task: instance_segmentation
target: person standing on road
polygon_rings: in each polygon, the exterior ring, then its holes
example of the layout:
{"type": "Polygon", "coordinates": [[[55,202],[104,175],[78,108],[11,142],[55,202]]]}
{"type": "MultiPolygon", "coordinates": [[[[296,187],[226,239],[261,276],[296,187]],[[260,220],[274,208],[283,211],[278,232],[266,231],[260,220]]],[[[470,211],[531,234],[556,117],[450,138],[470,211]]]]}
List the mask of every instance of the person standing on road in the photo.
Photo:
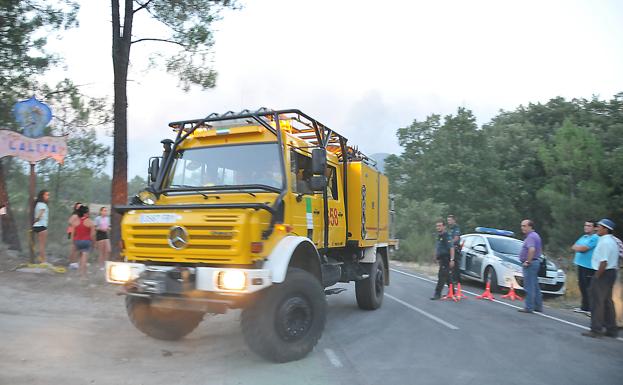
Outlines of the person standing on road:
{"type": "Polygon", "coordinates": [[[597,244],[599,239],[598,235],[594,234],[595,226],[595,221],[585,221],[583,229],[584,233],[574,244],[571,248],[575,251],[574,263],[577,267],[578,283],[582,298],[581,307],[573,309],[575,312],[582,313],[589,315],[591,310],[589,289],[590,283],[594,273],[591,263],[593,251],[597,244]]]}
{"type": "Polygon", "coordinates": [[[435,249],[435,258],[439,264],[438,277],[437,285],[435,289],[434,296],[429,299],[433,300],[437,300],[441,298],[441,292],[443,288],[449,281],[449,269],[453,268],[455,263],[454,260],[455,256],[452,238],[446,230],[444,222],[441,220],[436,223],[437,235],[435,249]]]}
{"type": "Polygon", "coordinates": [[[111,249],[108,233],[110,229],[110,218],[108,215],[108,209],[105,207],[100,207],[99,215],[95,218],[96,236],[96,242],[97,248],[99,252],[99,259],[98,259],[100,270],[104,270],[105,263],[108,259],[111,249]]]}
{"type": "Polygon", "coordinates": [[[524,308],[517,310],[520,312],[527,313],[531,313],[535,311],[539,312],[543,312],[542,295],[538,281],[538,275],[542,254],[542,241],[539,235],[534,229],[534,224],[532,220],[528,219],[524,219],[521,223],[521,230],[526,235],[520,252],[519,258],[523,268],[524,288],[526,295],[524,308]]]}
{"type": "Polygon", "coordinates": [[[39,246],[39,262],[43,264],[47,263],[45,251],[48,230],[49,208],[47,204],[49,199],[50,193],[46,190],[41,190],[38,194],[35,202],[33,223],[32,227],[32,231],[36,233],[39,246]]]}
{"type": "Polygon", "coordinates": [[[68,258],[68,265],[70,269],[77,269],[78,267],[77,259],[79,254],[72,239],[74,227],[79,221],[78,212],[79,207],[82,206],[82,202],[75,202],[73,206],[73,211],[68,219],[67,236],[71,243],[71,247],[70,254],[68,258]]]}
{"type": "Polygon", "coordinates": [[[93,244],[93,240],[95,239],[95,226],[89,217],[89,208],[83,204],[78,210],[79,222],[74,226],[73,235],[73,241],[77,249],[80,254],[79,271],[82,279],[86,279],[87,275],[87,268],[88,254],[93,244]]]}
{"type": "Polygon", "coordinates": [[[461,259],[462,257],[461,252],[460,239],[461,233],[460,228],[456,221],[455,215],[447,215],[448,233],[452,238],[454,250],[454,266],[451,270],[450,282],[454,284],[460,283],[460,273],[461,259]]]}
{"type": "MultiPolygon", "coordinates": [[[[616,324],[618,328],[623,328],[623,275],[620,270],[618,272],[618,277],[613,287],[612,299],[614,304],[615,311],[616,317],[616,324]]],[[[613,235],[613,237],[618,246],[619,252],[619,269],[621,268],[623,267],[623,243],[620,239],[613,235]]]]}
{"type": "Polygon", "coordinates": [[[603,328],[607,329],[605,335],[614,338],[618,337],[618,331],[615,320],[616,316],[614,306],[612,299],[612,290],[616,277],[619,254],[618,246],[612,234],[615,226],[614,222],[610,219],[604,218],[597,223],[597,233],[600,237],[597,245],[593,252],[592,261],[592,265],[595,272],[592,279],[590,288],[591,300],[591,330],[587,332],[583,332],[582,335],[595,338],[603,335],[603,328]]]}

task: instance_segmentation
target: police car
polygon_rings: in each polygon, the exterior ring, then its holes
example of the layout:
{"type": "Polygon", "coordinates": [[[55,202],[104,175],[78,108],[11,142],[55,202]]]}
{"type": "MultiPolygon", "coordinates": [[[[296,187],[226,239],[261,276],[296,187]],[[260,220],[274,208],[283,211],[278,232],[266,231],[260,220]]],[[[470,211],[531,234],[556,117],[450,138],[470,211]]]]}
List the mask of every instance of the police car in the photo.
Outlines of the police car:
{"type": "MultiPolygon", "coordinates": [[[[492,292],[499,291],[503,287],[508,288],[512,286],[516,289],[523,290],[523,280],[522,267],[519,256],[523,241],[513,238],[514,233],[511,231],[480,227],[476,227],[476,233],[461,235],[462,255],[460,266],[461,276],[485,283],[490,279],[492,292]]],[[[566,278],[565,273],[546,257],[547,271],[538,277],[542,293],[561,295],[565,293],[566,287],[566,278]]]]}

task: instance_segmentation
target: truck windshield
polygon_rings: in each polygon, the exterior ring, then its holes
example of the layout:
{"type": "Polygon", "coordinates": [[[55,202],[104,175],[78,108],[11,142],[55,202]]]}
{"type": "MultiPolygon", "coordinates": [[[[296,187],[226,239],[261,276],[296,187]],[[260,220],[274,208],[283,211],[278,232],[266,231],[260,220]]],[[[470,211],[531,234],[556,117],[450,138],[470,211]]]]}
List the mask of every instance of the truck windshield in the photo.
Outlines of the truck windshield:
{"type": "Polygon", "coordinates": [[[281,170],[278,143],[261,143],[257,144],[234,145],[214,147],[206,147],[180,150],[176,152],[174,162],[163,187],[167,189],[197,188],[219,186],[261,185],[281,189],[283,185],[283,176],[281,170]]]}

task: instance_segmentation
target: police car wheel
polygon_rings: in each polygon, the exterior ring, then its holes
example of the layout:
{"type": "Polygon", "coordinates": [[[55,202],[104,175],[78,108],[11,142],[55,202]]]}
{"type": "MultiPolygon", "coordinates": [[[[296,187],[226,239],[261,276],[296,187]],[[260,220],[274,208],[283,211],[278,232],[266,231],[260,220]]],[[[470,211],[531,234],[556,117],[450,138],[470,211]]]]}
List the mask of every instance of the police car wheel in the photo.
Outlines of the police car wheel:
{"type": "Polygon", "coordinates": [[[174,309],[164,309],[151,306],[150,299],[126,296],[126,309],[129,317],[132,323],[138,330],[151,337],[162,340],[177,340],[182,338],[193,331],[203,319],[203,313],[198,312],[174,309]]]}
{"type": "Polygon", "coordinates": [[[498,285],[497,274],[495,270],[492,266],[488,266],[485,272],[485,285],[488,280],[490,280],[490,289],[492,293],[496,293],[500,292],[500,286],[498,285]]]}
{"type": "Polygon", "coordinates": [[[378,253],[377,254],[375,263],[368,263],[362,264],[368,274],[368,278],[361,280],[355,282],[356,294],[356,298],[359,308],[366,310],[374,310],[379,308],[382,304],[384,293],[385,270],[382,255],[378,253]]]}
{"type": "Polygon", "coordinates": [[[274,362],[286,362],[293,361],[303,358],[314,348],[321,336],[326,322],[326,298],[322,287],[318,279],[308,272],[297,268],[290,268],[287,273],[285,281],[279,284],[274,285],[257,294],[250,305],[243,309],[241,317],[241,326],[244,338],[250,349],[262,357],[274,362]]]}

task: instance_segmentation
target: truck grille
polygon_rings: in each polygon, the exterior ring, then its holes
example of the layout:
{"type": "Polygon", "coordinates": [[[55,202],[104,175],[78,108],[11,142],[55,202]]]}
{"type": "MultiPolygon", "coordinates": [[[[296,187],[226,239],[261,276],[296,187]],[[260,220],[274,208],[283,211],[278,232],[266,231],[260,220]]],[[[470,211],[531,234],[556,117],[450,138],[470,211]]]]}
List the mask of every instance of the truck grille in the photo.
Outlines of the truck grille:
{"type": "Polygon", "coordinates": [[[221,263],[227,262],[232,260],[241,253],[240,244],[242,220],[242,214],[212,214],[200,216],[204,223],[152,224],[132,224],[126,227],[124,233],[124,239],[127,256],[132,259],[202,263],[216,262],[221,263]],[[180,226],[186,229],[188,236],[188,242],[186,246],[180,249],[176,249],[170,246],[169,241],[170,229],[175,226],[180,226]]]}

